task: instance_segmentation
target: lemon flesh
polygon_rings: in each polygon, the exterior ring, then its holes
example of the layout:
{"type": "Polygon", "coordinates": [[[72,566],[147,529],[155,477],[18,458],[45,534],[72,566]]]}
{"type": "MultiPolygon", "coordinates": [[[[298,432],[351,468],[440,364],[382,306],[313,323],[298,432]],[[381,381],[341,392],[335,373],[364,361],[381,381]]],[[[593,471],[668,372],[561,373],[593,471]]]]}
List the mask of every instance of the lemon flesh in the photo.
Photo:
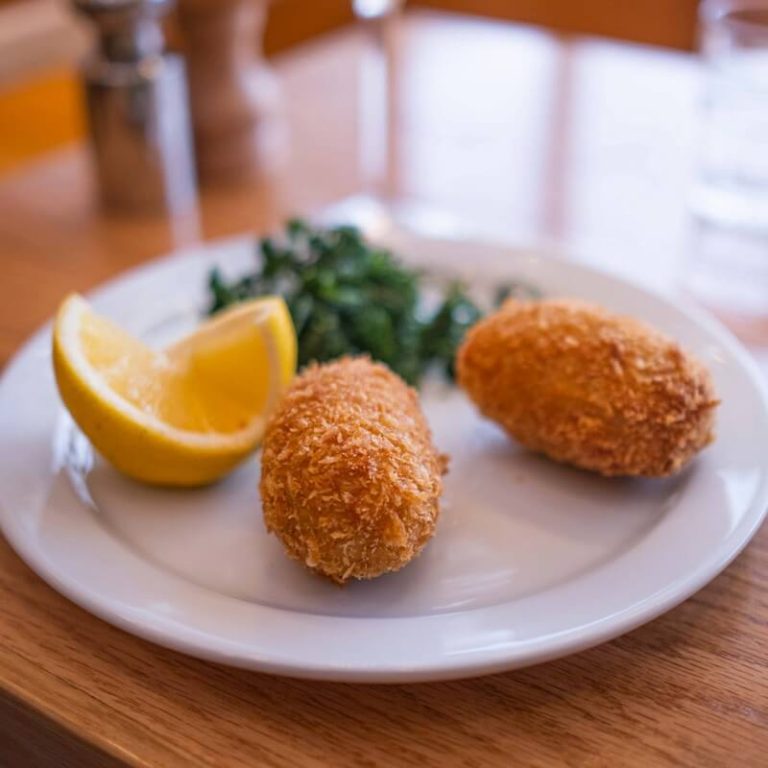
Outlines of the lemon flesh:
{"type": "Polygon", "coordinates": [[[98,451],[120,471],[136,479],[154,484],[188,486],[208,484],[230,471],[259,445],[269,414],[294,374],[296,363],[296,337],[288,310],[282,298],[271,297],[245,302],[201,325],[195,332],[163,350],[154,350],[94,312],[83,298],[73,294],[61,304],[53,333],[53,364],[59,392],[72,417],[98,451]]]}

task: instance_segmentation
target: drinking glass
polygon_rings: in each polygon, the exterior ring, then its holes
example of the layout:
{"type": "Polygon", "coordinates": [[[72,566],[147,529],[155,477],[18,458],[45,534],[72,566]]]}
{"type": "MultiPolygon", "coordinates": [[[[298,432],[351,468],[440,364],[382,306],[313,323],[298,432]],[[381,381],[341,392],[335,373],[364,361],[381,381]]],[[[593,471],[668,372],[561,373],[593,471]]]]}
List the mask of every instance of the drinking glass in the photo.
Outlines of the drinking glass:
{"type": "Polygon", "coordinates": [[[352,6],[365,37],[366,46],[360,71],[359,92],[359,164],[362,186],[361,193],[332,204],[320,216],[330,222],[343,222],[356,225],[368,235],[375,238],[402,228],[425,235],[444,237],[468,236],[469,227],[454,216],[432,206],[408,197],[399,186],[398,172],[401,158],[398,144],[399,128],[399,85],[398,60],[400,51],[398,28],[405,0],[352,0],[352,6]]]}
{"type": "Polygon", "coordinates": [[[369,193],[386,201],[396,196],[396,145],[397,73],[396,30],[404,0],[352,0],[354,13],[360,22],[367,39],[367,49],[364,55],[359,88],[360,148],[359,160],[363,179],[369,193]]]}
{"type": "Polygon", "coordinates": [[[694,210],[702,218],[714,223],[768,233],[768,0],[704,0],[700,7],[701,45],[705,68],[703,101],[701,154],[693,199],[694,210]]]}
{"type": "Polygon", "coordinates": [[[768,369],[768,0],[704,0],[700,6],[700,24],[703,65],[703,99],[700,154],[692,203],[695,216],[690,230],[689,259],[683,280],[685,289],[718,316],[764,360],[768,369]]]}

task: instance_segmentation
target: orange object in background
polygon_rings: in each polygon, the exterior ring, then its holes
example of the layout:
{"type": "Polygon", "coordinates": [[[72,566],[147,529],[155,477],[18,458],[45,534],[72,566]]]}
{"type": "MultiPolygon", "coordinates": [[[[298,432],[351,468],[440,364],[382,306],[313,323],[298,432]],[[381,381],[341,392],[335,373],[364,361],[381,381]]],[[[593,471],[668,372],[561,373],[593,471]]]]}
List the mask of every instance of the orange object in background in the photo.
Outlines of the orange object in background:
{"type": "Polygon", "coordinates": [[[71,67],[42,73],[0,89],[0,172],[6,171],[15,165],[37,155],[74,141],[85,134],[85,119],[76,71],[71,67]]]}
{"type": "Polygon", "coordinates": [[[568,34],[591,35],[685,50],[695,49],[697,8],[700,0],[646,0],[634,3],[607,0],[411,0],[411,5],[536,25],[568,34]]]}

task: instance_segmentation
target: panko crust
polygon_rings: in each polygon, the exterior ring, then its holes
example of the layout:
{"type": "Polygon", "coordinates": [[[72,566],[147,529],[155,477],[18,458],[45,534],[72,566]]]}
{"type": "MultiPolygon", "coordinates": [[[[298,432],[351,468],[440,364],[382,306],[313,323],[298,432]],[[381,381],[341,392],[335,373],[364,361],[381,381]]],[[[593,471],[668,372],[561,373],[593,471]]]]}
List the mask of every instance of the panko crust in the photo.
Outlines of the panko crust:
{"type": "Polygon", "coordinates": [[[498,422],[517,442],[552,459],[610,476],[667,476],[680,470],[692,457],[714,439],[714,413],[718,402],[709,372],[703,365],[662,334],[633,319],[611,314],[596,306],[575,300],[511,301],[471,329],[457,355],[458,381],[485,416],[498,422]]]}
{"type": "Polygon", "coordinates": [[[420,409],[417,394],[385,366],[363,358],[345,358],[332,363],[310,366],[294,381],[267,428],[263,445],[261,491],[266,528],[280,539],[289,555],[340,584],[351,578],[368,579],[403,567],[417,555],[433,535],[437,521],[445,460],[433,446],[429,427],[420,409]]]}

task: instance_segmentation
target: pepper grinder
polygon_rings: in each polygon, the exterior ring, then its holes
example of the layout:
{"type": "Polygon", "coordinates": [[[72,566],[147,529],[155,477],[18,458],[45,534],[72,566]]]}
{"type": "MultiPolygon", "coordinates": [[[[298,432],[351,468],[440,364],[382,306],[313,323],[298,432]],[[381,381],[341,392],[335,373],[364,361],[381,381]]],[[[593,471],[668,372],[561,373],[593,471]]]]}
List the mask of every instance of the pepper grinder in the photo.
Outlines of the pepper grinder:
{"type": "Polygon", "coordinates": [[[284,147],[279,114],[279,90],[262,54],[262,41],[268,5],[267,0],[179,0],[177,19],[184,42],[189,74],[191,110],[198,172],[203,184],[226,184],[247,182],[274,168],[279,162],[284,147]]]}
{"type": "Polygon", "coordinates": [[[75,8],[89,17],[98,28],[98,44],[82,70],[91,138],[102,202],[108,209],[121,212],[183,214],[195,206],[196,188],[184,61],[180,56],[166,51],[160,20],[173,5],[173,0],[72,0],[75,8]]]}

